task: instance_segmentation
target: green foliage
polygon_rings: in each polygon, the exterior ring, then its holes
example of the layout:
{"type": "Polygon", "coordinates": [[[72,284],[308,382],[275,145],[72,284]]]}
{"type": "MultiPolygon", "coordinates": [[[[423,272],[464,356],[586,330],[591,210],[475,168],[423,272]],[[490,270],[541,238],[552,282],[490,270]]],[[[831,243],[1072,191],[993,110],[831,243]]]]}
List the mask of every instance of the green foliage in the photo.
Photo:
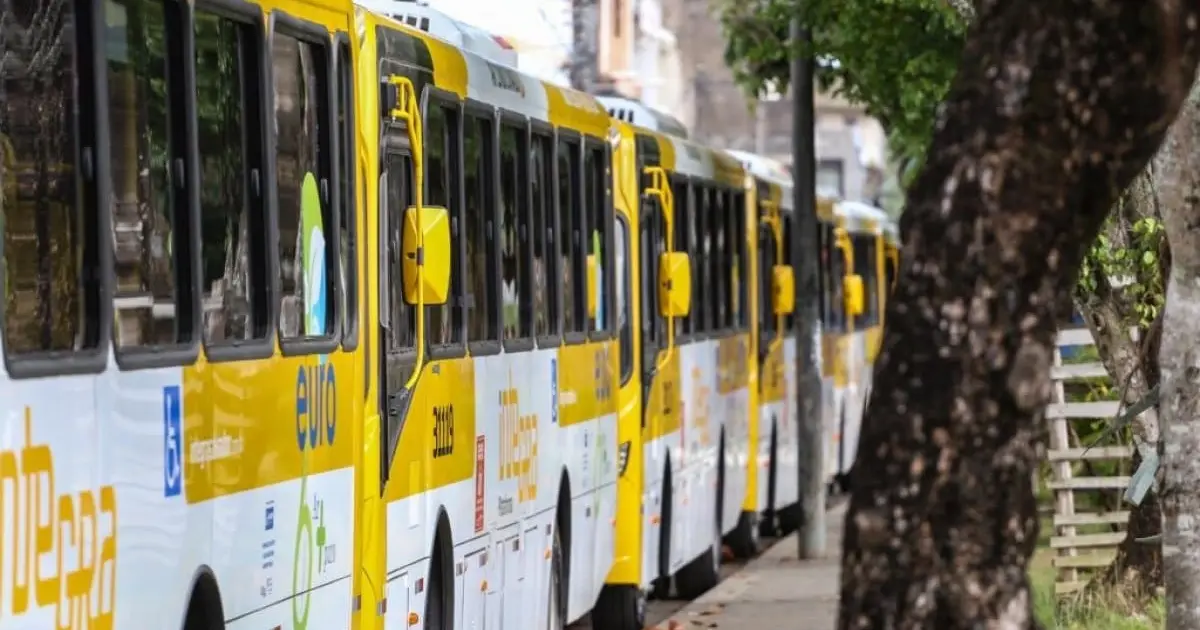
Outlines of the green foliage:
{"type": "Polygon", "coordinates": [[[727,40],[725,57],[740,85],[751,99],[771,84],[781,93],[788,85],[792,53],[811,55],[818,60],[818,81],[822,89],[829,90],[865,107],[868,113],[880,120],[887,130],[893,155],[905,161],[920,161],[931,134],[936,108],[943,98],[956,70],[967,27],[962,17],[944,0],[804,0],[715,0],[727,40]],[[806,50],[793,46],[789,38],[789,21],[798,10],[813,34],[813,46],[806,50]]]}
{"type": "MultiPolygon", "coordinates": [[[[1136,320],[1129,323],[1145,330],[1158,317],[1165,299],[1165,288],[1158,257],[1165,239],[1165,233],[1162,221],[1154,217],[1140,217],[1124,230],[1128,244],[1115,244],[1102,232],[1089,250],[1081,267],[1077,291],[1082,295],[1094,295],[1103,283],[1115,278],[1125,279],[1130,283],[1122,289],[1125,299],[1131,304],[1136,320]]],[[[1120,220],[1119,213],[1115,213],[1108,221],[1120,220]]]]}

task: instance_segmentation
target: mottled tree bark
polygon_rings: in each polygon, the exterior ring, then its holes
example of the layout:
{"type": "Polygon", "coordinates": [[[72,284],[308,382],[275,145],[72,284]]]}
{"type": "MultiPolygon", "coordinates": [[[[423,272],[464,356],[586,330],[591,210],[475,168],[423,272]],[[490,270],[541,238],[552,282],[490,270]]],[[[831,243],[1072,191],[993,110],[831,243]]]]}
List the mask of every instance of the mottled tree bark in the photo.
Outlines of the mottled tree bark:
{"type": "Polygon", "coordinates": [[[1164,471],[1162,489],[1164,575],[1168,601],[1167,627],[1180,630],[1200,628],[1200,90],[1194,90],[1166,139],[1162,158],[1155,160],[1159,200],[1172,256],[1171,270],[1168,276],[1159,361],[1162,377],[1161,422],[1164,440],[1164,471]]]}
{"type": "Polygon", "coordinates": [[[1114,1],[1110,0],[989,0],[979,2],[960,68],[938,122],[926,164],[910,191],[901,225],[904,248],[900,280],[886,314],[887,325],[859,447],[844,537],[840,629],[1036,628],[1026,572],[1039,527],[1030,479],[1051,388],[1050,369],[1057,317],[1067,305],[1083,253],[1095,237],[1112,203],[1153,155],[1191,85],[1196,65],[1198,2],[1175,0],[1114,1]]]}

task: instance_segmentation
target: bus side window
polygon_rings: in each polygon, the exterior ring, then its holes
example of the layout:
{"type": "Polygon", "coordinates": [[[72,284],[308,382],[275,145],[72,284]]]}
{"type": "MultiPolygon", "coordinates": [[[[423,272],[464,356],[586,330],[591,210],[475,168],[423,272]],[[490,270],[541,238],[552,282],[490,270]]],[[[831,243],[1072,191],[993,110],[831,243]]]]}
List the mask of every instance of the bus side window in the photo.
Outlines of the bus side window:
{"type": "Polygon", "coordinates": [[[500,205],[498,213],[501,267],[502,323],[503,337],[505,341],[532,337],[532,293],[528,267],[532,258],[529,248],[529,226],[528,205],[524,202],[528,185],[528,160],[519,158],[529,155],[525,130],[509,124],[502,124],[500,139],[500,205]]]}
{"type": "Polygon", "coordinates": [[[280,304],[278,325],[281,341],[299,338],[332,337],[338,333],[335,292],[339,255],[338,216],[334,213],[335,199],[332,195],[334,154],[332,140],[332,111],[328,97],[330,81],[327,48],[275,30],[271,37],[271,51],[276,159],[276,184],[280,304]]]}
{"type": "Polygon", "coordinates": [[[700,308],[700,327],[696,332],[708,332],[716,330],[716,296],[718,292],[714,283],[707,280],[713,273],[713,233],[709,218],[714,212],[712,195],[706,186],[698,184],[695,188],[696,198],[696,264],[701,270],[700,299],[697,303],[700,308]]]}
{"type": "Polygon", "coordinates": [[[766,224],[760,224],[758,230],[759,276],[758,303],[760,332],[760,352],[765,353],[768,349],[768,344],[775,338],[777,318],[774,311],[773,298],[773,270],[776,260],[776,245],[771,227],[766,224]]]}
{"type": "Polygon", "coordinates": [[[558,270],[561,280],[563,303],[563,334],[585,332],[586,286],[581,286],[585,278],[580,266],[586,267],[586,261],[582,259],[582,234],[584,214],[580,206],[580,151],[578,142],[559,140],[557,154],[558,176],[558,228],[560,263],[558,270]]]}
{"type": "Polygon", "coordinates": [[[617,323],[619,335],[619,355],[620,377],[622,385],[628,382],[632,375],[633,363],[632,314],[630,288],[632,284],[630,258],[630,239],[628,222],[622,217],[614,221],[615,293],[616,300],[617,323]]]}
{"type": "Polygon", "coordinates": [[[706,261],[703,250],[705,233],[703,217],[706,206],[703,189],[693,182],[688,188],[690,195],[687,219],[689,232],[688,244],[692,271],[692,284],[693,300],[690,314],[691,332],[700,334],[707,331],[706,305],[709,301],[709,288],[703,280],[706,261]]]}
{"type": "MultiPolygon", "coordinates": [[[[49,352],[73,352],[97,349],[102,338],[101,315],[108,307],[101,304],[100,251],[99,215],[102,210],[95,195],[95,180],[82,169],[80,151],[94,151],[96,125],[110,123],[93,119],[90,51],[80,45],[89,38],[91,12],[76,12],[78,4],[68,3],[49,9],[39,3],[9,3],[5,9],[5,68],[0,89],[0,228],[3,232],[4,275],[0,277],[5,298],[4,345],[9,356],[49,352]]],[[[113,145],[129,150],[130,144],[114,137],[113,145]]]]}
{"type": "Polygon", "coordinates": [[[214,69],[197,75],[196,85],[200,182],[202,313],[205,343],[210,347],[235,342],[266,338],[275,323],[269,321],[272,284],[269,278],[267,230],[266,191],[262,190],[265,149],[259,141],[263,124],[258,105],[266,95],[260,93],[259,64],[253,53],[262,34],[258,27],[197,9],[194,15],[195,66],[214,69]]]}
{"type": "Polygon", "coordinates": [[[551,138],[535,133],[532,137],[531,159],[532,165],[532,200],[533,264],[532,274],[534,287],[533,297],[535,334],[540,338],[559,335],[559,283],[554,280],[559,259],[555,254],[556,242],[553,167],[554,156],[551,138]]]}
{"type": "Polygon", "coordinates": [[[747,280],[748,268],[746,238],[746,211],[744,194],[739,192],[732,195],[730,219],[730,236],[731,240],[733,269],[729,272],[732,279],[732,298],[733,326],[739,330],[745,330],[747,326],[747,313],[748,309],[747,298],[748,293],[747,280]]]}
{"type": "Polygon", "coordinates": [[[600,332],[612,329],[610,312],[612,308],[609,297],[611,272],[611,244],[613,219],[608,193],[608,171],[604,146],[595,140],[587,143],[585,158],[585,167],[586,201],[588,220],[588,232],[586,251],[595,258],[597,271],[596,283],[597,289],[597,302],[596,317],[590,320],[589,330],[600,332]]]}
{"type": "Polygon", "coordinates": [[[690,213],[687,182],[684,176],[672,175],[671,182],[674,205],[673,245],[674,251],[689,253],[692,290],[692,302],[688,316],[679,319],[677,325],[677,334],[686,335],[692,333],[695,308],[695,292],[697,283],[696,270],[696,260],[694,255],[690,255],[689,237],[690,233],[690,213]]]}
{"type": "MultiPolygon", "coordinates": [[[[782,259],[779,263],[790,267],[794,265],[793,238],[793,222],[794,218],[792,214],[787,214],[782,216],[782,238],[783,250],[782,259]]],[[[794,330],[795,314],[795,308],[792,313],[783,316],[783,330],[785,334],[789,334],[794,330]]]]}
{"type": "Polygon", "coordinates": [[[338,44],[336,62],[337,97],[335,114],[339,133],[337,173],[340,181],[341,202],[339,215],[341,240],[340,247],[340,269],[343,291],[340,301],[343,314],[342,346],[345,351],[352,351],[357,347],[359,332],[359,307],[358,276],[359,260],[355,163],[354,87],[351,50],[349,44],[343,40],[338,44]]]}
{"type": "Polygon", "coordinates": [[[834,237],[834,228],[829,225],[822,225],[822,231],[826,237],[822,255],[827,263],[821,266],[826,283],[826,297],[828,308],[828,318],[827,323],[830,332],[841,333],[846,331],[847,323],[844,313],[844,305],[842,288],[845,269],[842,251],[837,247],[834,237]]]}
{"type": "Polygon", "coordinates": [[[877,261],[874,256],[874,236],[867,234],[851,233],[854,256],[855,273],[861,276],[863,285],[863,300],[864,306],[862,315],[858,317],[863,326],[875,326],[878,322],[878,300],[876,270],[877,261]]]}
{"type": "MultiPolygon", "coordinates": [[[[643,337],[642,345],[646,356],[652,357],[660,342],[665,341],[665,328],[659,310],[657,289],[658,283],[658,256],[659,249],[657,224],[662,213],[657,199],[643,193],[639,219],[640,229],[639,245],[641,264],[640,280],[642,289],[641,314],[643,337]]],[[[643,369],[650,369],[652,365],[643,365],[643,369]]]]}
{"type": "Polygon", "coordinates": [[[465,232],[464,305],[468,343],[500,340],[499,320],[497,314],[499,304],[497,286],[493,279],[495,265],[490,263],[496,259],[496,240],[491,233],[495,223],[489,215],[488,209],[493,207],[494,192],[491,157],[493,146],[492,121],[468,115],[464,129],[464,224],[465,232]]]}
{"type": "MultiPolygon", "coordinates": [[[[386,223],[387,227],[385,256],[381,263],[388,266],[388,282],[386,298],[389,315],[389,328],[384,348],[387,354],[397,354],[412,350],[415,343],[415,318],[412,307],[405,302],[403,292],[402,239],[405,210],[413,203],[413,164],[410,156],[400,153],[388,153],[386,157],[385,187],[379,193],[386,198],[382,210],[386,212],[386,223]]],[[[388,370],[389,379],[401,376],[388,370]]]]}
{"type": "MultiPolygon", "coordinates": [[[[198,330],[193,292],[190,198],[196,184],[183,167],[173,174],[169,169],[195,163],[181,139],[187,136],[186,89],[181,80],[187,59],[168,50],[168,43],[182,39],[182,13],[174,3],[139,4],[141,19],[127,21],[125,28],[108,31],[109,43],[106,64],[109,87],[109,116],[113,227],[114,315],[113,340],[118,356],[151,348],[156,352],[195,341],[198,330]],[[162,86],[161,92],[151,89],[152,83],[162,86]]],[[[109,22],[122,21],[131,9],[124,1],[101,4],[109,22]]]]}
{"type": "Polygon", "coordinates": [[[460,199],[458,158],[461,132],[459,109],[431,100],[424,117],[425,180],[426,190],[424,202],[429,205],[445,207],[448,211],[452,244],[450,260],[450,288],[446,304],[428,306],[426,323],[429,341],[432,346],[444,346],[461,343],[463,339],[463,259],[461,253],[464,208],[460,199]]]}

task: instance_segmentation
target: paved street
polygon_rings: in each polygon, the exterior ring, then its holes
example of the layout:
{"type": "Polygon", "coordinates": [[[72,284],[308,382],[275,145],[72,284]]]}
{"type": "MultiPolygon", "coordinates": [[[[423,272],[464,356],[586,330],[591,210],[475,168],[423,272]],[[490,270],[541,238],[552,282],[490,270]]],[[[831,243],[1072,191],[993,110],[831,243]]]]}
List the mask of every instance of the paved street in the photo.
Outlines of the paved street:
{"type": "Polygon", "coordinates": [[[827,513],[829,553],[826,559],[803,562],[797,559],[797,541],[795,535],[782,539],[735,574],[723,580],[718,586],[657,625],[654,630],[726,629],[751,630],[763,629],[812,630],[833,630],[836,622],[840,561],[841,529],[845,511],[844,503],[827,513]]]}

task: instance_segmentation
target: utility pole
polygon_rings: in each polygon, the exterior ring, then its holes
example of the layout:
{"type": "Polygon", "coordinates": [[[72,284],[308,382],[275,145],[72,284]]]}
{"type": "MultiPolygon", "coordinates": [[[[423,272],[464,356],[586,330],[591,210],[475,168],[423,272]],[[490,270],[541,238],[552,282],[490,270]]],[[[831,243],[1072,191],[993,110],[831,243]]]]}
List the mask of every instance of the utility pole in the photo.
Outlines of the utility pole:
{"type": "MultiPolygon", "coordinates": [[[[823,433],[821,376],[818,369],[819,303],[816,198],[816,177],[814,93],[814,62],[810,54],[800,54],[793,59],[791,73],[793,116],[793,180],[794,208],[791,263],[795,274],[796,302],[794,317],[796,340],[797,414],[799,449],[799,481],[802,515],[799,534],[799,555],[801,559],[820,558],[826,553],[824,460],[825,440],[823,433]]],[[[806,52],[811,42],[811,34],[796,15],[791,22],[791,38],[806,52]]]]}
{"type": "Polygon", "coordinates": [[[599,4],[597,0],[571,0],[572,34],[572,45],[568,63],[568,75],[572,88],[590,93],[595,92],[599,76],[599,4]]]}

